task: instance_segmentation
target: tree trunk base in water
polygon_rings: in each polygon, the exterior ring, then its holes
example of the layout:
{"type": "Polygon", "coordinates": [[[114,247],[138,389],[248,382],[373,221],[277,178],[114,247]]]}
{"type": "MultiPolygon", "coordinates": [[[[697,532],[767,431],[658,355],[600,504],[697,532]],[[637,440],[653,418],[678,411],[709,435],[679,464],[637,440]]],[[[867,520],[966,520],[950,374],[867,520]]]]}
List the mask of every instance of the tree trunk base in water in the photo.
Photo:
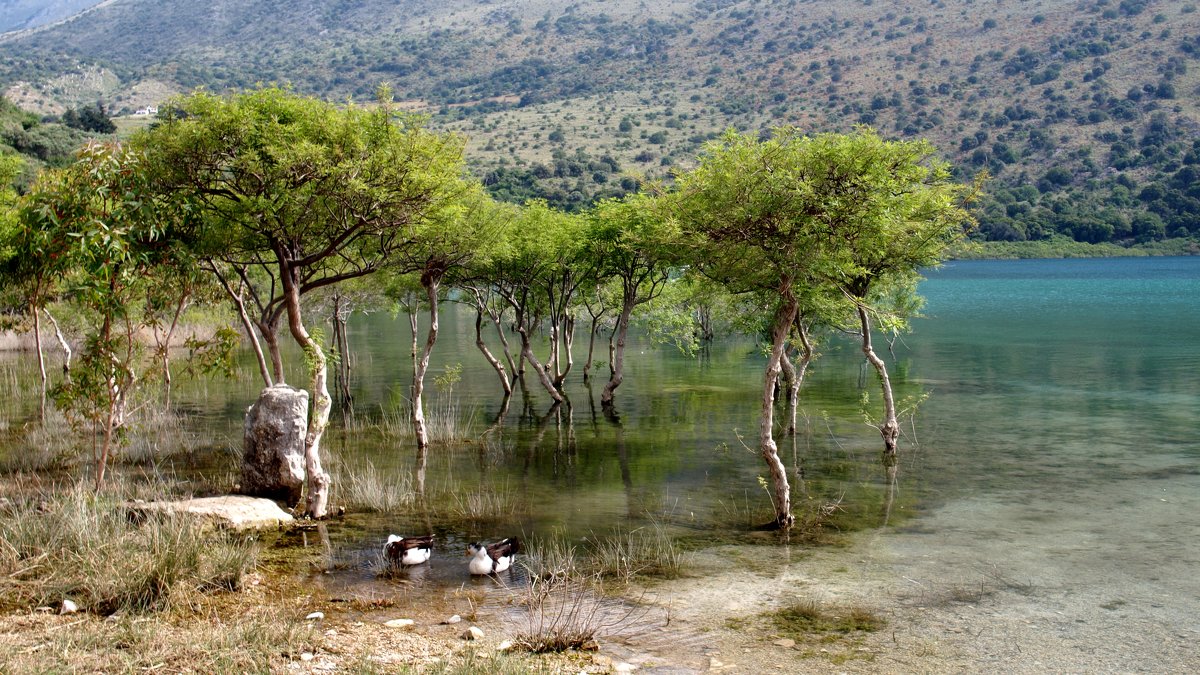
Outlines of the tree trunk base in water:
{"type": "Polygon", "coordinates": [[[752,528],[755,531],[790,531],[794,524],[794,516],[789,514],[786,518],[777,518],[777,519],[752,528]]]}
{"type": "Polygon", "coordinates": [[[264,389],[255,403],[249,408],[245,422],[241,485],[240,493],[274,499],[293,507],[300,503],[305,477],[304,447],[308,423],[308,392],[281,384],[264,389]]]}

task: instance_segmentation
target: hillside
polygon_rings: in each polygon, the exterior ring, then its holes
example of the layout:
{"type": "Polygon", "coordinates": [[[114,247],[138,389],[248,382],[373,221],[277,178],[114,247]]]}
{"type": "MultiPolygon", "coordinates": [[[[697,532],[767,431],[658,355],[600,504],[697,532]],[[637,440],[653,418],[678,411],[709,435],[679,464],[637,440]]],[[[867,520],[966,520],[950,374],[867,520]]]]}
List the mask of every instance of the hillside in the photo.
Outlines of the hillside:
{"type": "Polygon", "coordinates": [[[56,22],[77,14],[87,8],[97,4],[102,0],[6,0],[0,3],[0,33],[30,29],[56,22]]]}
{"type": "Polygon", "coordinates": [[[758,130],[785,123],[815,131],[844,130],[862,122],[896,137],[926,136],[968,176],[985,167],[993,176],[981,215],[981,233],[995,240],[1041,239],[1057,231],[1080,241],[1131,242],[1200,234],[1200,13],[1192,0],[996,0],[667,1],[601,0],[416,1],[346,0],[339,2],[115,0],[68,22],[0,41],[0,78],[10,100],[47,114],[100,98],[114,111],[133,110],[201,85],[218,90],[277,81],[328,99],[370,98],[377,85],[386,81],[410,107],[431,113],[434,124],[466,134],[474,166],[497,194],[514,200],[538,195],[568,209],[636,186],[636,177],[667,176],[671,167],[685,163],[723,127],[758,130]]]}

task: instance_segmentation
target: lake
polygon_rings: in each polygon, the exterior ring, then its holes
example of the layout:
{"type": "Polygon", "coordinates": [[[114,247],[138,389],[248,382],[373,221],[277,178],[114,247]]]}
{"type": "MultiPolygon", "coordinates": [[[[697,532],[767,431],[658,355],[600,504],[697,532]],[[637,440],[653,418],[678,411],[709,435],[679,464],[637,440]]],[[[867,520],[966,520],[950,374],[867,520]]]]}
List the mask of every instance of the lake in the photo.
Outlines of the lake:
{"type": "MultiPolygon", "coordinates": [[[[924,402],[902,421],[899,470],[890,511],[879,434],[863,421],[862,396],[877,415],[878,389],[854,341],[826,340],[802,390],[801,433],[780,445],[797,487],[797,509],[837,505],[830,526],[851,540],[843,566],[852,576],[906,578],[917,589],[955,583],[1007,590],[1039,589],[1037,611],[1063,618],[1057,634],[1102,629],[1077,617],[1111,610],[1113,621],[1144,624],[1145,632],[1182,645],[1200,635],[1200,574],[1200,334],[1200,257],[956,262],[930,272],[920,288],[927,306],[888,358],[899,399],[924,402]]],[[[433,565],[411,584],[433,591],[459,586],[465,578],[465,542],[512,535],[577,543],[649,526],[662,529],[689,551],[714,546],[782,547],[774,536],[751,532],[751,525],[771,519],[761,460],[742,443],[754,447],[762,350],[749,339],[722,340],[693,357],[636,339],[628,350],[626,381],[617,393],[617,419],[603,415],[597,403],[603,379],[588,387],[573,375],[566,390],[571,405],[554,408],[545,392],[516,393],[503,416],[499,384],[474,346],[473,313],[449,308],[430,372],[429,408],[454,411],[466,443],[435,446],[430,453],[429,489],[441,505],[416,507],[386,517],[358,513],[328,528],[334,563],[320,582],[354,593],[387,594],[391,581],[376,577],[378,549],[389,532],[439,534],[433,565]]],[[[397,432],[410,372],[408,322],[377,313],[352,319],[354,423],[332,428],[326,443],[342,470],[371,466],[387,484],[403,485],[413,473],[413,442],[397,432]]],[[[229,463],[239,442],[241,414],[254,397],[258,384],[246,381],[184,385],[178,399],[196,426],[219,439],[219,460],[229,463]]],[[[34,377],[26,356],[1,362],[10,381],[34,377]]],[[[11,402],[6,423],[10,429],[32,410],[27,402],[11,402]]],[[[575,348],[576,370],[586,357],[586,334],[582,329],[575,348]]]]}

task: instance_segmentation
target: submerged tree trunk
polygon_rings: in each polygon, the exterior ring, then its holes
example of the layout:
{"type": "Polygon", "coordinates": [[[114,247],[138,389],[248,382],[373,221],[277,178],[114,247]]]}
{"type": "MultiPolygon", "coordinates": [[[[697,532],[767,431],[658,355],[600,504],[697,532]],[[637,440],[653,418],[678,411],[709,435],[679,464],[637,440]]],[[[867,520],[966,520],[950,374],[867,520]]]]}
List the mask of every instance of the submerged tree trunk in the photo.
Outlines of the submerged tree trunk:
{"type": "Polygon", "coordinates": [[[586,384],[590,379],[590,373],[593,363],[593,359],[596,336],[599,325],[599,321],[605,310],[602,310],[600,313],[592,315],[589,335],[588,352],[586,361],[583,370],[583,379],[586,384]]]}
{"type": "Polygon", "coordinates": [[[886,364],[875,352],[872,345],[869,315],[866,306],[858,302],[857,308],[862,334],[862,351],[879,376],[884,402],[884,421],[879,427],[884,443],[884,462],[888,465],[894,464],[896,455],[899,430],[897,419],[894,399],[886,364]]]}
{"type": "Polygon", "coordinates": [[[795,522],[790,506],[790,491],[786,469],[778,454],[778,448],[773,436],[774,391],[780,372],[787,336],[796,315],[797,303],[790,290],[790,282],[785,282],[782,287],[783,291],[780,305],[776,312],[772,326],[772,347],[766,367],[763,383],[759,437],[761,453],[771,475],[773,504],[776,515],[774,526],[787,531],[795,522]]]}
{"type": "Polygon", "coordinates": [[[475,323],[476,346],[480,350],[484,357],[496,372],[500,380],[506,398],[512,395],[512,383],[507,373],[503,364],[491,353],[483,339],[482,334],[483,312],[482,308],[477,307],[477,313],[475,323]]]}
{"type": "Polygon", "coordinates": [[[170,411],[172,380],[170,370],[170,347],[173,336],[178,326],[180,316],[189,303],[190,293],[183,293],[175,307],[171,323],[161,341],[158,340],[158,334],[157,323],[154,328],[155,339],[158,344],[159,352],[163,374],[163,382],[164,410],[170,411]]]}
{"type": "Polygon", "coordinates": [[[322,347],[310,335],[303,324],[300,303],[300,295],[293,270],[281,264],[280,276],[282,280],[290,332],[295,340],[303,349],[309,361],[312,402],[312,410],[305,439],[305,466],[307,489],[305,515],[316,520],[328,515],[328,502],[331,479],[328,473],[323,470],[320,455],[320,442],[327,427],[332,406],[332,402],[327,383],[328,377],[328,363],[322,347]]]}
{"type": "Polygon", "coordinates": [[[565,400],[562,394],[554,385],[547,370],[537,359],[532,349],[528,332],[524,325],[519,324],[517,329],[521,339],[521,354],[522,358],[530,363],[536,372],[540,381],[555,403],[561,403],[565,400]]]}
{"type": "Polygon", "coordinates": [[[782,362],[787,373],[788,383],[787,400],[788,408],[787,427],[786,434],[794,436],[797,432],[797,415],[799,391],[813,357],[813,349],[807,333],[807,329],[801,320],[797,320],[795,325],[802,347],[798,366],[794,365],[785,352],[782,362]]]}
{"type": "Polygon", "coordinates": [[[235,293],[227,281],[214,264],[210,262],[209,269],[217,278],[223,289],[234,303],[243,326],[254,352],[265,387],[273,387],[273,381],[263,353],[261,344],[246,310],[243,295],[245,282],[239,283],[239,290],[235,293]]]}
{"type": "Polygon", "coordinates": [[[413,367],[415,371],[418,360],[419,349],[418,336],[418,321],[416,313],[416,306],[410,308],[409,315],[410,333],[411,339],[410,354],[413,367]]]}
{"type": "Polygon", "coordinates": [[[565,353],[566,366],[562,367],[562,357],[557,347],[555,351],[555,362],[553,383],[556,389],[561,391],[566,378],[573,367],[574,318],[568,315],[561,323],[559,330],[560,335],[559,340],[565,353]]]}
{"type": "Polygon", "coordinates": [[[335,294],[333,311],[332,316],[334,345],[337,351],[338,357],[335,372],[335,389],[338,395],[339,406],[345,415],[351,411],[353,404],[353,399],[350,389],[350,352],[348,344],[347,322],[349,310],[348,305],[341,294],[335,294]]]}
{"type": "Polygon", "coordinates": [[[424,378],[427,371],[432,351],[438,335],[439,324],[437,294],[440,279],[438,275],[427,273],[421,279],[422,285],[425,289],[430,309],[430,324],[424,348],[414,367],[412,390],[412,420],[420,458],[429,444],[428,432],[423,407],[423,398],[424,378]]]}
{"type": "Polygon", "coordinates": [[[65,379],[70,382],[70,370],[72,357],[73,353],[69,344],[63,334],[58,323],[48,309],[43,307],[42,310],[50,321],[53,327],[56,338],[60,346],[64,353],[63,374],[65,379]]]}
{"type": "Polygon", "coordinates": [[[615,343],[618,327],[617,323],[610,332],[608,342],[608,363],[610,375],[610,380],[615,374],[615,357],[616,347],[615,343]]]}
{"type": "Polygon", "coordinates": [[[35,347],[37,356],[39,370],[41,390],[40,395],[39,418],[41,423],[44,424],[46,420],[46,407],[48,387],[48,378],[45,365],[44,352],[41,339],[41,330],[40,315],[36,304],[32,309],[34,328],[35,347]]]}
{"type": "Polygon", "coordinates": [[[603,390],[601,397],[601,406],[607,408],[613,406],[614,393],[623,381],[623,370],[625,349],[630,318],[635,305],[628,300],[623,303],[621,312],[614,328],[615,344],[610,352],[611,356],[610,378],[603,390]]]}

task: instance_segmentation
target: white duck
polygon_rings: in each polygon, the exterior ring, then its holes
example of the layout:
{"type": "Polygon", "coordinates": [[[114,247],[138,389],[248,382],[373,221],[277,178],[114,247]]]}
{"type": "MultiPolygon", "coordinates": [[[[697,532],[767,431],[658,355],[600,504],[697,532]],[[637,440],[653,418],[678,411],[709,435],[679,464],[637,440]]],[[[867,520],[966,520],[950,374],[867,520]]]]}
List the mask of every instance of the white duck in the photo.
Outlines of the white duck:
{"type": "Polygon", "coordinates": [[[512,537],[494,543],[485,545],[478,542],[469,543],[467,554],[472,557],[469,563],[470,573],[474,575],[485,575],[503,571],[509,568],[520,549],[519,539],[512,537]]]}
{"type": "Polygon", "coordinates": [[[391,534],[383,547],[384,558],[391,564],[398,564],[402,566],[409,566],[418,565],[426,562],[431,558],[433,535],[414,537],[403,537],[391,534]]]}

